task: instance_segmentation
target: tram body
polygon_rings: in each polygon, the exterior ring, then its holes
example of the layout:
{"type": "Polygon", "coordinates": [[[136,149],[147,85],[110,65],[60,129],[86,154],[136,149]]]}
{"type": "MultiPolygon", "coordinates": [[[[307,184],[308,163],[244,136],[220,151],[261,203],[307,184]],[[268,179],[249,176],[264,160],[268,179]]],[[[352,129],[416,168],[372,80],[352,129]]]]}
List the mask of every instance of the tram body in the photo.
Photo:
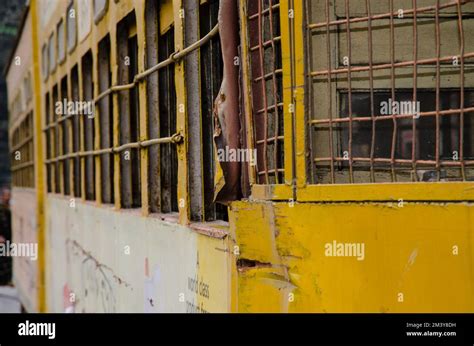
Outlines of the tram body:
{"type": "Polygon", "coordinates": [[[14,280],[24,307],[30,312],[474,312],[473,277],[474,207],[474,67],[474,4],[468,1],[420,1],[416,1],[236,0],[76,0],[72,1],[30,0],[7,74],[13,183],[13,242],[39,243],[39,260],[14,257],[14,280]],[[379,114],[378,104],[395,96],[401,101],[416,100],[422,105],[416,114],[379,114]],[[217,152],[228,148],[256,153],[256,160],[220,163],[217,152]],[[234,13],[236,24],[225,27],[219,19],[234,13]],[[67,102],[87,103],[83,106],[67,108],[67,102]]]}

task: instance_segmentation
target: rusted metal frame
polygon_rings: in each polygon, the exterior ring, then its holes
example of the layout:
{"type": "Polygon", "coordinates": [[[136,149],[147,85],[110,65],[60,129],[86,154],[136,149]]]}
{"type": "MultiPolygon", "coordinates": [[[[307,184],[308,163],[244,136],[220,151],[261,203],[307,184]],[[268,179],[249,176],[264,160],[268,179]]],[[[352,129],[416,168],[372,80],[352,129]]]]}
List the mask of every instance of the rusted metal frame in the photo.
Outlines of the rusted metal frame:
{"type": "MultiPolygon", "coordinates": [[[[271,46],[273,54],[272,79],[273,101],[275,106],[274,119],[275,123],[274,130],[274,163],[275,169],[278,168],[278,145],[279,135],[278,137],[279,129],[278,123],[279,119],[279,113],[277,103],[278,105],[277,90],[277,83],[275,71],[276,65],[276,51],[274,38],[273,15],[273,11],[272,6],[273,4],[272,0],[269,0],[269,7],[272,11],[268,12],[270,27],[271,46]]],[[[278,174],[275,174],[275,183],[279,185],[279,179],[278,174]]],[[[265,75],[261,75],[264,79],[263,83],[265,83],[265,75]]]]}
{"type": "MultiPolygon", "coordinates": [[[[270,4],[268,8],[264,9],[261,13],[263,14],[261,15],[266,15],[267,13],[272,12],[279,9],[280,8],[280,4],[278,3],[274,4],[270,4]]],[[[254,14],[249,16],[248,15],[248,19],[251,20],[258,18],[259,13],[254,14]]]]}
{"type": "Polygon", "coordinates": [[[436,162],[435,166],[437,178],[438,182],[440,179],[440,167],[439,163],[440,159],[440,121],[439,117],[440,107],[440,61],[439,61],[441,53],[440,52],[441,48],[440,37],[440,32],[439,9],[440,4],[439,0],[436,0],[435,13],[435,29],[436,59],[437,57],[436,66],[436,84],[435,88],[436,98],[435,105],[436,109],[435,122],[436,126],[435,139],[435,156],[436,162]]]}
{"type": "Polygon", "coordinates": [[[371,182],[375,182],[374,162],[375,144],[376,123],[375,119],[375,115],[374,86],[374,82],[372,66],[373,66],[373,39],[372,26],[371,11],[370,0],[366,0],[366,9],[368,18],[368,46],[369,68],[370,66],[369,75],[370,103],[371,115],[372,120],[371,123],[371,133],[370,162],[370,168],[371,182]]]}
{"type": "MultiPolygon", "coordinates": [[[[441,116],[445,116],[458,115],[461,109],[450,109],[448,110],[441,110],[438,112],[434,111],[422,112],[418,113],[420,119],[421,117],[436,116],[437,113],[441,116]]],[[[372,116],[362,116],[351,119],[356,122],[364,122],[372,120],[372,116]]],[[[317,119],[310,122],[315,125],[324,124],[328,124],[330,119],[317,119]]],[[[398,114],[394,116],[397,119],[401,119],[412,118],[414,114],[398,114]]],[[[349,117],[342,118],[334,119],[333,118],[332,122],[337,123],[343,123],[351,121],[349,117]]],[[[386,116],[379,116],[375,117],[374,121],[382,121],[392,119],[392,116],[388,115],[386,116]]],[[[463,109],[465,113],[474,111],[474,107],[468,107],[463,109]]]]}
{"type": "MultiPolygon", "coordinates": [[[[283,70],[281,69],[277,69],[271,72],[266,74],[263,78],[263,79],[267,80],[272,79],[274,74],[276,75],[281,74],[282,74],[283,70]]],[[[255,79],[252,81],[256,83],[261,81],[262,79],[262,77],[260,76],[255,79]]]]}
{"type": "MultiPolygon", "coordinates": [[[[331,74],[329,73],[327,77],[329,103],[329,148],[331,158],[334,157],[334,137],[333,120],[332,97],[332,87],[331,74]]],[[[330,27],[328,23],[326,26],[326,40],[327,58],[328,70],[332,70],[331,41],[330,27]]],[[[335,184],[335,175],[334,160],[331,160],[331,182],[335,184]]],[[[330,12],[330,4],[329,0],[326,0],[326,19],[329,24],[330,12]]],[[[311,86],[313,81],[311,79],[311,86]]]]}
{"type": "Polygon", "coordinates": [[[353,131],[352,103],[352,92],[351,65],[352,61],[351,41],[350,25],[349,18],[350,20],[349,5],[349,0],[345,0],[346,22],[347,49],[348,55],[347,77],[348,81],[348,101],[349,123],[349,140],[348,145],[349,175],[349,179],[350,183],[354,182],[353,168],[352,155],[353,131]]]}
{"type": "MultiPolygon", "coordinates": [[[[459,161],[439,160],[440,166],[461,166],[463,163],[459,161]]],[[[416,160],[416,163],[420,165],[435,165],[437,161],[435,160],[416,160]]],[[[413,161],[410,159],[394,159],[395,163],[411,165],[413,161]]],[[[389,163],[393,161],[389,158],[374,158],[374,162],[383,163],[389,163]]],[[[360,162],[369,162],[372,160],[367,157],[354,157],[353,160],[360,162]]],[[[329,157],[321,157],[314,160],[316,162],[328,162],[332,159],[329,157]]],[[[343,157],[336,157],[333,159],[340,162],[347,161],[347,159],[343,157]]],[[[470,165],[474,165],[474,160],[466,160],[464,164],[470,165]]]]}
{"type": "MultiPolygon", "coordinates": [[[[275,136],[267,138],[267,142],[269,143],[273,142],[277,140],[284,140],[284,136],[275,136]]],[[[259,144],[263,144],[264,142],[264,140],[257,140],[256,143],[259,144]]]]}
{"type": "MultiPolygon", "coordinates": [[[[347,19],[336,20],[327,22],[315,23],[309,24],[308,29],[313,30],[327,26],[337,26],[346,23],[347,19]]],[[[415,13],[413,12],[420,13],[429,12],[435,10],[437,6],[428,6],[417,8],[403,10],[404,15],[410,15],[415,13]]],[[[395,12],[389,12],[381,14],[372,15],[371,18],[373,20],[380,20],[387,19],[398,16],[399,9],[395,12]]],[[[456,0],[440,5],[439,10],[443,9],[457,6],[459,4],[465,4],[472,0],[456,0]]],[[[361,22],[365,22],[369,20],[368,16],[366,17],[359,17],[350,19],[350,24],[361,22]]]]}
{"type": "MultiPolygon", "coordinates": [[[[418,71],[417,61],[418,59],[418,35],[417,10],[417,0],[413,0],[412,5],[415,10],[413,13],[413,62],[414,60],[413,69],[413,102],[417,102],[418,71]]],[[[417,119],[414,117],[412,117],[412,150],[411,154],[412,160],[412,181],[418,181],[417,170],[416,156],[417,144],[417,138],[416,134],[417,130],[417,119]]]]}
{"type": "MultiPolygon", "coordinates": [[[[267,107],[267,108],[260,109],[256,111],[256,114],[261,114],[267,112],[267,113],[272,111],[279,107],[283,107],[284,105],[284,103],[282,102],[275,104],[267,107]]],[[[260,81],[262,80],[260,77],[260,81]]]]}
{"type": "MultiPolygon", "coordinates": [[[[303,5],[304,7],[304,26],[305,56],[305,87],[304,91],[306,96],[305,99],[305,106],[310,117],[313,115],[314,89],[312,84],[312,80],[307,72],[312,70],[312,37],[311,32],[308,28],[308,24],[310,23],[311,15],[311,1],[304,1],[303,5]]],[[[308,124],[309,128],[308,135],[310,145],[308,147],[310,158],[310,164],[309,168],[310,176],[306,180],[312,185],[315,181],[315,169],[313,143],[313,129],[309,121],[308,124]]],[[[333,164],[331,161],[331,178],[333,175],[333,164]]],[[[328,65],[330,62],[330,56],[328,53],[328,65]]],[[[329,35],[327,35],[327,40],[329,40],[329,35]]],[[[329,64],[327,69],[331,69],[329,64]]],[[[326,0],[326,7],[328,0],[326,0]]],[[[329,82],[327,86],[330,86],[329,82]]],[[[332,129],[330,129],[331,133],[332,129]]]]}
{"type": "MultiPolygon", "coordinates": [[[[464,58],[465,59],[474,58],[474,52],[470,53],[466,53],[462,56],[445,56],[438,58],[431,58],[423,59],[415,61],[409,61],[397,62],[392,65],[391,63],[373,65],[371,70],[378,70],[389,69],[393,67],[395,68],[412,67],[415,65],[428,65],[435,64],[439,59],[439,62],[452,62],[453,57],[456,57],[460,59],[464,58]]],[[[336,69],[329,71],[328,70],[314,71],[311,72],[311,76],[315,77],[320,76],[324,76],[329,73],[334,74],[343,74],[348,72],[349,69],[343,68],[341,69],[336,69]]],[[[370,70],[370,67],[366,66],[358,66],[351,68],[352,73],[361,72],[366,72],[370,70]]]]}
{"type": "Polygon", "coordinates": [[[460,106],[459,104],[460,109],[459,118],[460,116],[459,141],[459,154],[461,165],[461,173],[463,181],[466,181],[465,167],[464,152],[464,118],[465,108],[464,91],[465,87],[464,83],[464,69],[465,63],[464,59],[465,53],[465,44],[463,22],[461,3],[459,0],[457,3],[457,12],[458,30],[460,42],[460,106]]]}
{"type": "MultiPolygon", "coordinates": [[[[197,221],[205,221],[204,183],[203,174],[211,174],[203,171],[203,161],[202,124],[201,100],[200,49],[187,55],[185,59],[186,88],[187,110],[188,114],[189,130],[187,141],[188,143],[188,151],[189,169],[191,173],[189,176],[189,191],[190,219],[197,221]]],[[[185,46],[190,42],[194,42],[199,39],[200,31],[199,25],[200,19],[200,11],[199,2],[195,1],[184,1],[183,4],[186,15],[184,42],[185,46]]],[[[210,40],[207,44],[211,44],[210,40]]]]}
{"type": "MultiPolygon", "coordinates": [[[[264,154],[263,156],[264,160],[263,164],[265,175],[265,184],[269,184],[268,166],[267,157],[267,149],[268,151],[267,142],[267,138],[268,114],[267,110],[268,106],[268,102],[267,98],[265,80],[262,78],[261,83],[262,94],[263,98],[264,110],[264,139],[263,150],[264,154]]],[[[261,76],[262,77],[265,75],[264,68],[264,59],[263,34],[262,11],[262,5],[263,0],[258,0],[258,44],[260,72],[261,76]]],[[[252,51],[252,48],[249,49],[252,51]]]]}
{"type": "MultiPolygon", "coordinates": [[[[241,30],[241,44],[242,60],[241,58],[242,66],[242,73],[243,77],[242,88],[244,110],[243,110],[245,117],[245,127],[247,130],[246,143],[248,148],[252,150],[255,149],[255,124],[252,118],[252,88],[251,81],[252,77],[249,44],[250,44],[249,35],[249,23],[247,5],[247,1],[239,1],[240,14],[241,28],[245,28],[245,30],[241,30]]],[[[249,166],[249,180],[250,186],[252,186],[259,183],[255,167],[249,166]]]]}
{"type": "MultiPolygon", "coordinates": [[[[260,50],[260,48],[264,48],[263,49],[270,47],[275,41],[281,41],[281,36],[277,36],[270,40],[264,41],[262,39],[262,43],[256,46],[250,47],[250,51],[254,52],[252,51],[260,50]]],[[[263,15],[260,17],[258,18],[263,18],[263,15]]]]}
{"type": "Polygon", "coordinates": [[[182,50],[177,50],[171,54],[169,58],[160,62],[156,65],[136,75],[135,76],[133,81],[127,84],[115,85],[109,88],[98,95],[94,100],[95,103],[99,102],[103,98],[110,94],[115,92],[128,90],[134,88],[138,82],[142,81],[151,74],[157,71],[170,65],[180,61],[188,54],[192,52],[200,47],[205,44],[216,35],[220,31],[217,24],[207,35],[198,41],[189,46],[182,50]]]}
{"type": "MultiPolygon", "coordinates": [[[[389,0],[390,12],[391,13],[389,22],[390,24],[390,59],[391,69],[390,73],[391,85],[391,92],[392,102],[396,100],[395,83],[395,69],[393,66],[395,62],[395,30],[394,25],[393,4],[393,0],[389,0]]],[[[396,182],[397,180],[395,169],[395,155],[396,149],[397,131],[398,133],[397,124],[397,120],[393,113],[391,116],[393,124],[392,136],[391,149],[391,165],[390,163],[391,168],[392,182],[396,182]]]]}

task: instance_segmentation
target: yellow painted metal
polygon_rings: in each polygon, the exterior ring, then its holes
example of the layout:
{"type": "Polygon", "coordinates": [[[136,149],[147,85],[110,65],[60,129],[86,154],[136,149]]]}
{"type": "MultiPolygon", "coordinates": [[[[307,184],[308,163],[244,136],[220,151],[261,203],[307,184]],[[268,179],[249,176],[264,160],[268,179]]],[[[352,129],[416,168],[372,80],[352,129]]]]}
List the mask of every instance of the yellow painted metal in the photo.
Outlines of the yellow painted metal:
{"type": "MultiPolygon", "coordinates": [[[[282,1],[280,4],[280,17],[281,39],[282,70],[283,84],[283,94],[284,134],[284,150],[285,154],[284,167],[285,172],[284,177],[286,185],[293,185],[294,176],[293,167],[293,155],[294,127],[293,123],[294,117],[293,72],[293,63],[292,54],[293,46],[292,34],[293,10],[290,6],[292,1],[282,1]]],[[[292,198],[292,193],[290,189],[288,198],[292,198]]]]}
{"type": "Polygon", "coordinates": [[[474,201],[474,184],[469,182],[434,182],[430,183],[394,183],[372,184],[345,184],[323,185],[309,185],[304,189],[298,190],[298,201],[318,201],[322,202],[333,201],[408,201],[474,201]]]}
{"type": "MultiPolygon", "coordinates": [[[[177,144],[178,164],[178,196],[179,218],[181,224],[189,224],[189,209],[188,186],[188,163],[187,156],[188,148],[187,111],[186,88],[184,60],[175,62],[175,78],[177,105],[177,132],[184,134],[185,140],[177,144]]],[[[182,0],[173,0],[173,10],[175,33],[175,51],[183,50],[184,45],[184,12],[182,8],[182,0]]]]}
{"type": "MultiPolygon", "coordinates": [[[[138,57],[138,69],[139,73],[145,70],[147,66],[145,62],[146,52],[146,48],[145,44],[146,40],[145,13],[145,2],[141,1],[136,4],[136,15],[137,21],[136,25],[137,29],[138,57]]],[[[141,148],[139,151],[140,157],[141,191],[142,213],[143,217],[149,215],[150,208],[149,205],[148,180],[149,150],[148,148],[141,148]]],[[[148,134],[148,120],[147,97],[147,87],[146,80],[143,80],[138,86],[139,95],[140,127],[139,132],[140,130],[139,140],[142,141],[149,139],[148,134]]]]}
{"type": "Polygon", "coordinates": [[[472,266],[474,262],[472,247],[474,243],[474,208],[472,204],[460,203],[404,203],[401,207],[396,203],[345,203],[331,204],[297,203],[292,207],[287,203],[259,203],[235,202],[231,209],[233,223],[231,227],[236,234],[236,239],[242,258],[255,261],[256,265],[250,268],[240,268],[238,275],[239,312],[260,312],[269,311],[292,312],[472,312],[474,307],[472,266]],[[364,244],[364,256],[359,260],[355,257],[336,257],[326,256],[326,245],[335,242],[364,244]]]}
{"type": "MultiPolygon", "coordinates": [[[[246,134],[247,142],[247,148],[253,150],[255,149],[254,136],[254,128],[252,119],[252,94],[251,71],[249,52],[250,43],[247,30],[241,30],[240,34],[241,44],[241,54],[242,74],[243,78],[242,85],[242,92],[243,104],[245,108],[243,111],[245,118],[245,124],[247,132],[246,134]]],[[[241,25],[242,28],[248,28],[248,18],[246,1],[239,1],[239,9],[241,25]]],[[[254,186],[256,181],[256,172],[255,167],[249,167],[249,181],[251,186],[254,186]]]]}
{"type": "Polygon", "coordinates": [[[37,280],[38,292],[38,312],[47,312],[46,295],[45,270],[47,254],[47,248],[45,242],[45,192],[46,192],[44,168],[43,136],[42,127],[42,104],[40,76],[40,66],[38,32],[36,28],[38,29],[37,0],[30,1],[30,9],[32,24],[32,46],[33,68],[33,75],[32,75],[34,95],[33,94],[35,108],[34,115],[35,161],[36,159],[35,172],[36,202],[37,206],[36,212],[37,228],[38,254],[38,276],[37,280]]]}

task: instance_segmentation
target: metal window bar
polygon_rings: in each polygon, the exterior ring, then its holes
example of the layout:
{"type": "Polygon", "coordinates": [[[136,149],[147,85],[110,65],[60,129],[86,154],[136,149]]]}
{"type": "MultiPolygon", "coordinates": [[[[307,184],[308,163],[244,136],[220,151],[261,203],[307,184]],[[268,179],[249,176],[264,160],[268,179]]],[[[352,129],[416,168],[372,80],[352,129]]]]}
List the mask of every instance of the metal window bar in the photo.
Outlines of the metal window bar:
{"type": "MultiPolygon", "coordinates": [[[[94,156],[112,154],[117,155],[128,149],[135,148],[146,148],[157,145],[170,144],[178,144],[183,142],[184,138],[182,133],[177,132],[168,136],[140,141],[112,147],[108,148],[79,150],[75,148],[74,152],[64,155],[55,155],[52,153],[46,157],[45,163],[49,169],[56,163],[64,160],[75,159],[75,163],[79,160],[94,156]]],[[[131,83],[115,85],[102,92],[93,100],[96,104],[102,99],[114,93],[125,90],[131,89],[154,73],[182,59],[188,54],[194,51],[204,45],[217,35],[219,30],[217,24],[207,35],[193,44],[181,50],[174,51],[170,56],[144,71],[135,75],[131,83]]],[[[51,137],[52,131],[62,122],[74,115],[67,115],[60,118],[48,121],[42,130],[47,136],[51,137]]],[[[74,176],[77,180],[79,193],[81,181],[76,170],[74,176]]],[[[78,133],[79,129],[78,126],[73,133],[78,133]]],[[[80,171],[80,166],[77,164],[77,170],[80,171]]],[[[78,113],[83,113],[80,109],[78,113]]],[[[46,114],[51,114],[49,110],[46,114]]],[[[74,119],[80,119],[78,116],[74,119]]],[[[50,188],[48,191],[53,192],[50,188]]]]}
{"type": "MultiPolygon", "coordinates": [[[[74,197],[81,197],[82,193],[81,188],[82,183],[81,178],[81,159],[77,156],[75,157],[71,157],[73,164],[73,185],[74,197]]],[[[80,152],[80,124],[81,118],[77,115],[72,118],[72,150],[71,154],[80,152]]],[[[79,101],[80,97],[78,69],[77,65],[73,67],[71,74],[71,97],[73,102],[79,101]]]]}
{"type": "MultiPolygon", "coordinates": [[[[82,57],[82,79],[83,97],[84,101],[91,101],[94,95],[93,88],[94,88],[93,81],[93,60],[91,50],[82,57]]],[[[85,200],[95,200],[95,159],[91,156],[83,157],[83,165],[85,168],[85,178],[84,182],[85,186],[85,200]]],[[[84,147],[86,151],[93,151],[94,149],[95,126],[94,121],[94,114],[90,114],[82,116],[84,132],[84,147]]],[[[66,156],[57,155],[60,157],[68,157],[66,156]]],[[[57,161],[63,161],[62,159],[57,161]]]]}
{"type": "Polygon", "coordinates": [[[27,187],[31,188],[35,186],[34,177],[34,140],[32,128],[33,126],[33,113],[29,112],[20,123],[18,127],[13,131],[11,144],[12,144],[10,151],[11,159],[11,169],[13,177],[12,178],[13,185],[17,187],[27,187]],[[17,154],[21,154],[18,160],[17,154]]]}
{"type": "MultiPolygon", "coordinates": [[[[228,221],[228,216],[227,207],[214,202],[214,174],[216,162],[215,161],[213,137],[214,127],[213,118],[214,101],[218,95],[223,76],[223,65],[220,38],[217,34],[213,39],[201,47],[200,51],[201,71],[201,92],[202,134],[203,161],[204,211],[204,217],[205,221],[220,220],[228,221]]],[[[214,0],[201,4],[199,11],[199,22],[201,35],[204,36],[218,23],[219,1],[214,0]]]]}
{"type": "MultiPolygon", "coordinates": [[[[113,143],[113,106],[112,97],[108,96],[99,101],[100,141],[100,148],[102,149],[111,147],[113,143]]],[[[111,48],[109,35],[99,42],[98,57],[98,63],[99,93],[109,88],[111,83],[111,78],[110,57],[109,53],[111,48]]],[[[101,155],[101,181],[102,203],[114,204],[114,192],[113,179],[109,178],[114,176],[114,165],[113,154],[101,155]]]]}
{"type": "MultiPolygon", "coordinates": [[[[62,122],[61,131],[61,136],[60,134],[62,145],[61,151],[62,155],[66,155],[70,152],[69,143],[69,125],[71,118],[66,121],[62,122]]],[[[61,164],[62,170],[63,191],[64,195],[70,195],[70,160],[66,160],[61,164]]],[[[61,90],[60,88],[61,96],[61,102],[67,101],[68,97],[67,76],[65,76],[61,81],[61,90]]]]}
{"type": "Polygon", "coordinates": [[[252,82],[252,103],[255,134],[255,146],[257,150],[257,183],[262,184],[279,184],[283,182],[284,168],[283,146],[284,142],[283,131],[282,74],[280,23],[280,5],[278,0],[248,0],[247,6],[250,48],[250,55],[252,82]]]}
{"type": "MultiPolygon", "coordinates": [[[[177,153],[174,147],[168,142],[160,147],[161,212],[165,213],[178,212],[177,189],[177,172],[178,168],[177,153]]],[[[176,132],[176,96],[175,75],[173,66],[168,66],[159,71],[159,98],[160,102],[159,107],[159,129],[161,137],[170,136],[176,132]]],[[[159,59],[165,59],[174,49],[174,27],[171,27],[167,32],[161,35],[158,40],[158,55],[159,59]]]]}
{"type": "Polygon", "coordinates": [[[350,13],[350,4],[348,0],[325,1],[324,5],[306,0],[307,31],[306,35],[308,51],[308,83],[311,115],[309,122],[311,137],[310,152],[313,183],[397,182],[399,178],[403,181],[460,181],[473,180],[474,152],[473,133],[474,119],[474,92],[466,87],[466,83],[473,87],[472,66],[474,55],[472,41],[467,41],[463,24],[473,17],[462,12],[467,6],[472,13],[472,3],[468,1],[449,1],[442,3],[438,0],[434,6],[417,7],[417,0],[412,0],[412,9],[395,9],[393,0],[388,1],[389,12],[374,14],[370,0],[365,0],[366,15],[354,16],[350,13]],[[375,110],[376,101],[388,93],[391,102],[408,101],[422,104],[421,109],[416,115],[407,112],[387,115],[375,110]],[[377,21],[382,24],[375,29],[381,30],[381,26],[388,21],[389,62],[374,62],[376,57],[374,32],[377,21]],[[398,50],[406,49],[396,44],[397,33],[409,20],[413,29],[412,60],[399,58],[398,50]],[[442,54],[443,23],[455,22],[458,30],[454,37],[459,39],[459,51],[452,55],[442,54]],[[419,38],[420,27],[427,24],[426,17],[434,19],[434,52],[432,56],[420,58],[420,46],[431,44],[419,38]],[[366,60],[359,60],[353,64],[351,55],[357,42],[351,39],[351,34],[364,31],[367,36],[368,54],[366,60]],[[398,71],[405,68],[413,68],[413,86],[411,100],[403,88],[397,87],[397,82],[403,78],[398,71]],[[419,71],[420,67],[429,68],[435,73],[434,84],[422,83],[419,71]],[[388,150],[381,156],[381,135],[387,135],[391,138],[388,150]],[[389,71],[389,88],[377,86],[376,76],[386,79],[385,71],[389,71]],[[459,88],[453,88],[442,75],[449,74],[454,78],[459,75],[459,88]],[[345,56],[341,57],[336,45],[346,40],[345,56]],[[325,46],[326,59],[320,58],[314,50],[319,42],[318,50],[325,46]],[[336,8],[344,5],[345,12],[342,19],[336,15],[336,8]],[[317,91],[325,84],[328,91],[319,95],[317,91]],[[360,144],[363,136],[367,149],[362,150],[360,144]],[[361,175],[359,171],[370,171],[370,176],[361,175]],[[313,24],[312,17],[324,18],[313,24]],[[451,10],[450,16],[441,10],[451,10]],[[330,100],[320,100],[326,94],[330,100]],[[454,154],[451,158],[448,154],[450,149],[454,154]],[[366,110],[360,103],[366,103],[366,110]],[[380,173],[390,173],[390,177],[380,173]],[[344,58],[348,64],[341,63],[344,58]],[[409,149],[402,148],[409,145],[409,149]]]}

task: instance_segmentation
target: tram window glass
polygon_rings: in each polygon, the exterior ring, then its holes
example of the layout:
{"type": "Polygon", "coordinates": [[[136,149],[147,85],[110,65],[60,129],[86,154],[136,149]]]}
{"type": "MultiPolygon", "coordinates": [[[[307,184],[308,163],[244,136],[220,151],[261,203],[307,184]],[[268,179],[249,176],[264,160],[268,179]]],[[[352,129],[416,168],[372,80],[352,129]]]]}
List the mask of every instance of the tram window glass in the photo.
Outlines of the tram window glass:
{"type": "Polygon", "coordinates": [[[411,1],[402,1],[404,17],[394,16],[393,2],[336,0],[316,2],[307,0],[307,47],[309,138],[310,182],[315,184],[386,182],[459,181],[474,180],[474,118],[474,73],[472,53],[474,49],[473,25],[474,3],[457,4],[453,2],[437,8],[436,2],[419,13],[411,1]],[[453,54],[458,54],[454,63],[453,54]]]}
{"type": "Polygon", "coordinates": [[[58,60],[60,64],[64,62],[65,60],[66,54],[66,50],[65,43],[66,45],[65,38],[65,26],[64,21],[65,20],[61,19],[57,27],[58,55],[58,60]]]}
{"type": "Polygon", "coordinates": [[[108,4],[108,0],[94,0],[94,19],[96,23],[100,21],[106,13],[108,4]]]}
{"type": "Polygon", "coordinates": [[[248,16],[248,32],[250,47],[250,52],[253,119],[255,132],[255,146],[257,150],[257,182],[261,184],[283,184],[284,164],[283,97],[282,82],[282,66],[280,20],[280,7],[279,0],[247,0],[248,16]]]}
{"type": "MultiPolygon", "coordinates": [[[[52,138],[51,138],[53,145],[53,157],[57,158],[60,154],[59,128],[58,123],[58,119],[61,115],[57,113],[56,105],[59,100],[59,95],[58,86],[57,84],[53,87],[52,96],[52,109],[53,115],[52,138]]],[[[54,164],[54,193],[61,193],[60,180],[60,162],[56,161],[54,164]]]]}
{"type": "MultiPolygon", "coordinates": [[[[127,84],[133,82],[134,78],[138,71],[138,46],[136,30],[136,22],[134,13],[129,15],[118,24],[117,32],[118,62],[119,60],[118,73],[118,78],[119,84],[127,84]]],[[[141,206],[140,156],[140,149],[136,148],[128,148],[120,153],[121,183],[121,203],[123,208],[137,208],[141,206]]],[[[120,134],[120,145],[134,143],[138,142],[140,126],[139,117],[139,111],[138,86],[134,86],[131,90],[119,91],[120,134]]]]}
{"type": "MultiPolygon", "coordinates": [[[[62,141],[61,155],[66,155],[70,153],[70,145],[69,138],[70,140],[69,130],[70,118],[65,119],[67,120],[62,120],[60,124],[57,125],[60,127],[60,138],[62,141]]],[[[66,159],[61,162],[62,171],[63,187],[63,193],[66,195],[70,195],[70,159],[66,159]]],[[[61,79],[61,98],[60,96],[61,102],[67,101],[69,99],[68,96],[67,75],[61,79]]],[[[60,117],[64,117],[69,114],[60,114],[60,117]]]]}
{"type": "Polygon", "coordinates": [[[74,6],[74,3],[71,3],[67,10],[66,16],[67,28],[67,47],[69,52],[73,51],[76,45],[77,39],[77,25],[76,14],[74,6]]]}
{"type": "MultiPolygon", "coordinates": [[[[82,75],[83,101],[92,102],[94,93],[93,90],[93,77],[92,73],[93,65],[93,60],[91,50],[82,57],[82,75]]],[[[84,158],[85,164],[85,184],[86,200],[95,200],[95,161],[93,155],[88,155],[84,158]]],[[[95,133],[94,118],[95,114],[82,114],[84,133],[84,147],[85,151],[90,151],[94,150],[94,141],[95,133]]]]}
{"type": "MultiPolygon", "coordinates": [[[[100,143],[101,149],[105,149],[113,147],[113,105],[111,96],[106,96],[100,100],[98,104],[99,108],[100,134],[100,143]]],[[[111,85],[110,49],[110,39],[108,35],[99,43],[98,56],[98,62],[99,94],[108,89],[111,85]]],[[[105,154],[100,156],[101,164],[101,178],[102,200],[105,203],[114,203],[114,161],[113,154],[105,154]]]]}
{"type": "Polygon", "coordinates": [[[55,38],[54,33],[52,33],[49,38],[49,44],[48,42],[49,52],[49,70],[52,74],[55,70],[56,66],[56,43],[54,39],[55,38]]]}
{"type": "MultiPolygon", "coordinates": [[[[177,188],[178,164],[176,146],[171,143],[160,145],[160,159],[161,165],[160,169],[161,189],[161,213],[178,212],[177,193],[177,188]]],[[[159,71],[159,107],[160,137],[168,137],[176,133],[176,123],[177,119],[176,115],[176,95],[174,65],[169,65],[159,71]]],[[[160,61],[165,60],[175,51],[174,46],[174,27],[170,27],[165,33],[161,34],[158,40],[158,55],[160,61]]]]}
{"type": "MultiPolygon", "coordinates": [[[[146,3],[146,46],[147,52],[146,56],[147,68],[154,66],[159,63],[158,56],[158,38],[159,34],[158,11],[158,0],[148,0],[146,3]]],[[[160,172],[160,145],[156,145],[148,147],[148,184],[149,204],[150,212],[157,213],[161,211],[160,205],[161,201],[160,172]]],[[[159,138],[159,102],[158,95],[159,91],[158,78],[158,73],[154,73],[148,76],[147,83],[147,102],[148,124],[148,139],[159,138]]]]}
{"type": "MultiPolygon", "coordinates": [[[[72,118],[72,136],[73,138],[72,143],[73,147],[72,149],[74,153],[78,153],[80,150],[80,127],[81,115],[75,114],[72,118]]],[[[81,160],[79,157],[75,157],[73,160],[74,169],[73,167],[74,193],[74,197],[81,197],[81,160]]],[[[71,96],[73,102],[79,101],[80,96],[79,84],[78,67],[76,64],[71,71],[71,96]]]]}
{"type": "Polygon", "coordinates": [[[43,79],[46,80],[48,76],[49,70],[49,50],[47,44],[44,44],[42,48],[42,71],[43,79]]]}
{"type": "MultiPolygon", "coordinates": [[[[201,74],[201,101],[203,168],[204,173],[203,178],[204,204],[204,217],[206,221],[216,220],[217,219],[228,221],[227,207],[223,205],[213,202],[214,198],[214,174],[216,162],[215,161],[213,137],[214,127],[213,120],[214,102],[219,92],[223,76],[223,66],[220,40],[219,36],[215,36],[206,44],[202,46],[200,50],[201,74]]],[[[200,4],[199,14],[200,36],[202,38],[211,31],[218,22],[219,0],[210,0],[200,4]]]]}
{"type": "Polygon", "coordinates": [[[33,113],[29,112],[20,123],[20,124],[13,132],[11,141],[12,147],[11,157],[12,167],[12,181],[14,186],[19,187],[26,187],[31,188],[35,186],[34,177],[34,150],[33,127],[33,113]]]}
{"type": "MultiPolygon", "coordinates": [[[[52,133],[51,135],[52,130],[48,128],[45,130],[46,142],[46,159],[48,160],[52,159],[52,146],[51,141],[52,133]]],[[[49,91],[45,96],[45,120],[44,122],[47,127],[51,122],[51,118],[50,95],[49,91]]],[[[52,170],[51,163],[47,163],[46,167],[47,171],[47,189],[48,193],[52,193],[52,170]]]]}

